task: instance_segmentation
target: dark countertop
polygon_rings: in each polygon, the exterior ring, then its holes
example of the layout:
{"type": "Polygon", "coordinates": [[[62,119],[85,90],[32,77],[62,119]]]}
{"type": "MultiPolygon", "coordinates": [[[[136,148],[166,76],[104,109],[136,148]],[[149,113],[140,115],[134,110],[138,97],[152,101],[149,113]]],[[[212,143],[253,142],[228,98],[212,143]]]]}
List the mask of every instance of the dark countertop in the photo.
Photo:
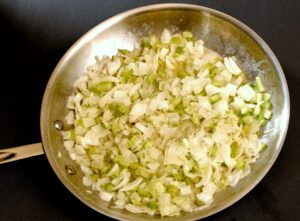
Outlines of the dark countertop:
{"type": "MultiPolygon", "coordinates": [[[[55,65],[70,46],[84,33],[100,22],[118,13],[134,7],[167,1],[152,1],[148,0],[134,1],[126,0],[84,1],[76,0],[72,1],[48,0],[0,0],[1,55],[0,88],[0,149],[4,148],[37,142],[41,141],[39,127],[39,114],[44,89],[55,65]]],[[[300,220],[300,106],[299,102],[300,82],[300,2],[296,0],[285,1],[281,0],[262,0],[258,1],[240,0],[212,0],[194,1],[190,0],[184,2],[204,5],[225,12],[240,20],[255,30],[271,47],[279,60],[285,72],[290,91],[291,101],[291,117],[289,129],[284,146],[275,164],[262,181],[247,195],[237,203],[221,212],[204,220],[252,221],[257,220],[269,221],[280,220],[300,220]]],[[[18,220],[42,221],[51,220],[109,220],[86,206],[76,199],[62,184],[54,174],[45,156],[40,156],[0,166],[0,221],[18,220]]]]}

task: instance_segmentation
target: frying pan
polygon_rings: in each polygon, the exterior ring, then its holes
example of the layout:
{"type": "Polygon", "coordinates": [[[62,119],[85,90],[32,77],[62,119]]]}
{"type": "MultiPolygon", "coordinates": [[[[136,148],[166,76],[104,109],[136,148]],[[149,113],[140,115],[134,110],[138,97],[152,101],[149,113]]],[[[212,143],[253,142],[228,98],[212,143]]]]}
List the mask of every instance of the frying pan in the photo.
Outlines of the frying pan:
{"type": "Polygon", "coordinates": [[[52,74],[45,91],[42,104],[40,120],[42,143],[28,145],[1,150],[0,163],[3,163],[45,153],[51,166],[60,180],[77,198],[90,207],[103,214],[119,220],[154,220],[158,219],[169,220],[195,220],[209,216],[229,206],[237,201],[250,191],[265,175],[272,166],[280,151],[284,141],[288,126],[290,110],[289,95],[287,84],[281,66],[273,53],[266,43],[251,29],[237,20],[225,14],[215,10],[200,6],[184,4],[157,4],[130,10],[115,16],[101,23],[88,32],[71,47],[59,62],[52,74]],[[267,90],[272,93],[273,115],[272,119],[265,128],[262,137],[269,147],[251,168],[251,173],[240,181],[234,188],[229,187],[215,195],[215,200],[211,207],[202,211],[191,213],[185,213],[176,217],[162,217],[128,213],[124,210],[113,209],[105,202],[100,200],[98,196],[82,184],[82,173],[79,168],[69,157],[63,146],[63,141],[60,132],[65,126],[64,118],[67,113],[66,105],[67,97],[72,94],[74,81],[84,72],[87,66],[94,63],[94,56],[114,55],[118,48],[131,49],[135,46],[141,37],[152,35],[159,36],[165,27],[174,32],[180,32],[186,30],[192,31],[197,39],[203,39],[206,47],[216,51],[223,56],[236,56],[245,71],[250,79],[258,75],[262,78],[266,85],[267,90]]]}

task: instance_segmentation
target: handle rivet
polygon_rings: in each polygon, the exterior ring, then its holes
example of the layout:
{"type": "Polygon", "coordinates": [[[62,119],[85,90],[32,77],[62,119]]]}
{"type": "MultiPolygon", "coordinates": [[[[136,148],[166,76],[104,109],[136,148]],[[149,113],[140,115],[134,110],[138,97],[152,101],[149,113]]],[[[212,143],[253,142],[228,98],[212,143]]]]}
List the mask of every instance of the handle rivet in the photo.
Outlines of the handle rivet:
{"type": "Polygon", "coordinates": [[[76,170],[71,166],[69,165],[67,165],[66,164],[65,169],[69,175],[75,175],[76,174],[76,170]]]}
{"type": "Polygon", "coordinates": [[[56,120],[54,123],[55,129],[59,131],[62,131],[63,129],[63,124],[60,120],[56,120]]]}

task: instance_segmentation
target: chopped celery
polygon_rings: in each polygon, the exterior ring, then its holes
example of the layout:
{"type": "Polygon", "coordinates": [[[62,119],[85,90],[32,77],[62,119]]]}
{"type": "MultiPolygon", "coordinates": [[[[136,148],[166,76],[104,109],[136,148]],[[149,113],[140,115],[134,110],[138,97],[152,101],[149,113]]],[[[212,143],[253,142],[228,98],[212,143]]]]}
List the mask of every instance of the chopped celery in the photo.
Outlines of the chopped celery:
{"type": "Polygon", "coordinates": [[[185,71],[179,71],[177,74],[177,76],[181,79],[182,79],[187,76],[189,76],[189,73],[185,71]]]}
{"type": "Polygon", "coordinates": [[[175,57],[177,57],[183,54],[184,52],[184,47],[178,46],[175,51],[174,56],[175,57]]]}
{"type": "Polygon", "coordinates": [[[173,177],[178,181],[182,181],[184,178],[184,174],[182,170],[180,169],[179,171],[177,170],[173,172],[173,177]]]}
{"type": "Polygon", "coordinates": [[[130,98],[131,102],[135,102],[139,97],[139,94],[137,93],[135,94],[133,94],[130,98]]]}
{"type": "Polygon", "coordinates": [[[130,53],[130,51],[126,49],[118,49],[118,52],[122,54],[126,55],[130,53]]]}
{"type": "Polygon", "coordinates": [[[91,86],[90,86],[89,90],[92,92],[96,93],[97,94],[102,94],[108,91],[109,91],[114,87],[114,83],[109,81],[105,82],[102,82],[95,84],[91,86]]]}
{"type": "Polygon", "coordinates": [[[240,159],[238,159],[236,164],[235,167],[237,170],[244,170],[245,169],[246,165],[245,161],[244,161],[240,159]]]}
{"type": "Polygon", "coordinates": [[[171,39],[171,43],[178,44],[182,43],[181,42],[181,37],[179,36],[173,36],[171,39]]]}
{"type": "Polygon", "coordinates": [[[128,145],[131,147],[135,147],[137,144],[138,140],[138,136],[136,135],[132,136],[128,141],[128,145]]]}
{"type": "Polygon", "coordinates": [[[221,87],[224,86],[224,82],[222,81],[213,80],[212,82],[212,86],[213,85],[217,87],[221,87]]]}
{"type": "Polygon", "coordinates": [[[194,42],[195,41],[192,33],[187,31],[185,31],[184,33],[183,31],[183,36],[187,41],[191,41],[194,42]]]}
{"type": "Polygon", "coordinates": [[[118,104],[116,109],[117,113],[119,116],[122,115],[127,114],[129,111],[127,106],[126,108],[126,106],[122,104],[118,104]]]}
{"type": "Polygon", "coordinates": [[[158,207],[156,202],[151,201],[147,203],[147,207],[152,210],[156,210],[157,208],[158,207]]]}
{"type": "Polygon", "coordinates": [[[263,95],[263,99],[267,101],[271,99],[271,95],[268,93],[264,93],[263,95]]]}
{"type": "Polygon", "coordinates": [[[99,175],[97,174],[93,174],[92,173],[91,178],[95,183],[99,178],[99,175]]]}
{"type": "Polygon", "coordinates": [[[218,93],[213,95],[209,98],[209,101],[213,104],[214,104],[222,99],[221,95],[222,94],[218,93]]]}
{"type": "Polygon", "coordinates": [[[201,121],[201,119],[199,115],[193,114],[192,116],[192,120],[195,125],[198,126],[200,125],[201,121]]]}
{"type": "Polygon", "coordinates": [[[114,189],[114,185],[110,183],[107,183],[103,185],[102,188],[108,191],[113,191],[114,189]]]}
{"type": "Polygon", "coordinates": [[[120,173],[120,170],[117,171],[110,176],[114,179],[118,177],[119,177],[120,173]]]}
{"type": "Polygon", "coordinates": [[[231,146],[231,150],[230,157],[233,158],[237,157],[240,151],[240,150],[239,146],[237,142],[232,142],[231,146]]]}
{"type": "Polygon", "coordinates": [[[179,190],[176,186],[172,185],[170,185],[168,186],[166,191],[171,194],[172,197],[175,197],[179,195],[180,194],[179,190]]]}
{"type": "Polygon", "coordinates": [[[90,156],[97,153],[97,147],[92,146],[87,149],[87,154],[90,156]]]}
{"type": "Polygon", "coordinates": [[[265,117],[268,121],[271,117],[272,115],[272,112],[268,110],[267,110],[265,111],[264,112],[264,119],[265,117]]]}
{"type": "Polygon", "coordinates": [[[83,127],[83,122],[82,118],[81,118],[77,120],[77,123],[76,121],[77,126],[79,126],[83,127]]]}
{"type": "Polygon", "coordinates": [[[161,80],[165,80],[166,78],[166,72],[164,70],[158,69],[157,74],[157,75],[161,80]]]}
{"type": "Polygon", "coordinates": [[[151,84],[155,83],[156,79],[156,75],[157,74],[153,73],[149,75],[148,74],[147,81],[150,85],[151,84]]]}
{"type": "Polygon", "coordinates": [[[246,124],[251,124],[252,123],[254,119],[253,118],[250,114],[246,114],[246,115],[242,117],[242,121],[246,124]]]}
{"type": "Polygon", "coordinates": [[[134,75],[132,74],[134,73],[132,69],[129,70],[125,69],[121,74],[121,82],[124,83],[131,83],[129,82],[134,83],[137,79],[138,78],[134,75]]]}
{"type": "Polygon", "coordinates": [[[137,192],[141,197],[151,197],[151,194],[148,188],[147,187],[143,188],[142,187],[138,187],[137,192]]]}
{"type": "Polygon", "coordinates": [[[220,73],[220,70],[216,67],[212,67],[211,69],[210,67],[209,74],[210,78],[213,79],[214,79],[215,76],[220,73]]]}
{"type": "Polygon", "coordinates": [[[263,143],[260,148],[259,153],[260,153],[264,152],[267,148],[268,147],[267,144],[265,144],[263,143]]]}
{"type": "Polygon", "coordinates": [[[143,38],[141,42],[141,47],[144,48],[150,48],[151,47],[150,40],[149,38],[143,38]]]}
{"type": "Polygon", "coordinates": [[[267,101],[266,101],[262,103],[263,108],[268,109],[272,109],[272,105],[271,102],[267,101]]]}
{"type": "Polygon", "coordinates": [[[209,156],[213,158],[216,156],[218,149],[216,145],[212,146],[209,152],[209,156]]]}
{"type": "Polygon", "coordinates": [[[201,67],[203,68],[201,69],[206,70],[207,69],[209,71],[215,66],[211,63],[207,63],[201,67]]]}
{"type": "Polygon", "coordinates": [[[119,119],[117,118],[113,120],[112,124],[111,129],[114,134],[121,131],[121,129],[119,123],[119,119]]]}
{"type": "Polygon", "coordinates": [[[130,162],[129,162],[123,157],[119,155],[115,157],[114,160],[116,162],[121,166],[124,167],[128,167],[130,164],[130,162]]]}
{"type": "Polygon", "coordinates": [[[264,92],[265,90],[265,88],[260,77],[257,76],[255,79],[256,79],[256,83],[258,90],[258,92],[264,92]]]}

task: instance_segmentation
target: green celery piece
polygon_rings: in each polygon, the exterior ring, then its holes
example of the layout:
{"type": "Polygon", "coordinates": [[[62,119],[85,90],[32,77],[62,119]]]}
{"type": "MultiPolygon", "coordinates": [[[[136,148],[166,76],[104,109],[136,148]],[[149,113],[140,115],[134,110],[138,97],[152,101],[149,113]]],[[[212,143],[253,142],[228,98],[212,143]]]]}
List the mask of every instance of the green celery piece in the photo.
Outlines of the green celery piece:
{"type": "Polygon", "coordinates": [[[192,32],[186,31],[185,31],[182,33],[183,37],[188,38],[194,37],[193,36],[192,32]]]}
{"type": "Polygon", "coordinates": [[[134,74],[133,76],[133,71],[131,68],[130,70],[126,69],[121,73],[121,83],[132,83],[136,82],[137,78],[134,74]]]}
{"type": "Polygon", "coordinates": [[[163,46],[163,44],[159,41],[157,41],[153,46],[153,48],[157,50],[158,49],[162,48],[163,46]]]}
{"type": "Polygon", "coordinates": [[[79,126],[83,127],[83,121],[81,117],[80,119],[78,119],[76,123],[77,123],[77,126],[79,126]]]}
{"type": "Polygon", "coordinates": [[[182,170],[183,169],[179,169],[179,172],[177,169],[177,172],[173,172],[173,174],[172,174],[174,178],[178,181],[182,181],[184,178],[184,174],[182,170]]]}
{"type": "Polygon", "coordinates": [[[118,49],[118,52],[122,54],[126,55],[130,53],[130,51],[126,49],[118,49]]]}
{"type": "Polygon", "coordinates": [[[265,125],[268,121],[264,118],[264,112],[262,111],[259,116],[258,116],[256,120],[257,120],[260,125],[261,126],[265,125]]]}
{"type": "Polygon", "coordinates": [[[183,31],[183,36],[187,41],[191,41],[194,42],[195,41],[192,33],[187,31],[185,31],[184,33],[183,31]]]}
{"type": "Polygon", "coordinates": [[[262,144],[260,149],[259,152],[260,153],[264,152],[267,148],[268,147],[267,144],[262,144]]]}
{"type": "Polygon", "coordinates": [[[121,131],[121,129],[119,125],[119,119],[117,118],[113,120],[112,124],[111,129],[114,134],[121,131]]]}
{"type": "Polygon", "coordinates": [[[262,103],[263,108],[266,109],[270,109],[268,110],[272,109],[272,103],[270,101],[266,101],[262,103]]]}
{"type": "Polygon", "coordinates": [[[110,183],[107,183],[103,185],[102,188],[108,191],[113,191],[114,185],[110,183]]]}
{"type": "Polygon", "coordinates": [[[214,66],[210,68],[209,71],[209,75],[211,79],[214,79],[215,76],[220,73],[220,69],[219,71],[218,67],[214,66]]]}
{"type": "Polygon", "coordinates": [[[177,106],[181,103],[181,98],[179,97],[175,97],[171,98],[169,103],[169,107],[171,111],[174,111],[177,106]]]}
{"type": "Polygon", "coordinates": [[[264,93],[263,96],[264,100],[268,101],[269,100],[271,99],[271,95],[268,93],[264,93]]]}
{"type": "Polygon", "coordinates": [[[200,116],[199,116],[195,114],[192,115],[192,120],[193,122],[196,126],[200,126],[201,120],[200,116]]]}
{"type": "Polygon", "coordinates": [[[219,81],[214,80],[212,81],[212,85],[213,85],[217,87],[223,87],[225,83],[223,81],[219,81]]]}
{"type": "Polygon", "coordinates": [[[116,110],[118,114],[119,115],[123,115],[128,113],[129,111],[128,107],[126,107],[126,106],[122,104],[118,104],[116,108],[116,110]]]}
{"type": "Polygon", "coordinates": [[[156,82],[156,74],[154,73],[150,74],[147,76],[147,82],[150,84],[152,84],[156,82]]]}
{"type": "Polygon", "coordinates": [[[248,113],[249,114],[247,114],[242,117],[242,121],[246,124],[251,124],[253,121],[254,120],[252,116],[248,113]]]}
{"type": "Polygon", "coordinates": [[[160,182],[153,182],[155,183],[150,183],[149,187],[151,195],[155,197],[157,197],[164,192],[165,192],[165,186],[160,182]]]}
{"type": "Polygon", "coordinates": [[[201,206],[204,205],[204,202],[203,202],[196,197],[195,199],[195,203],[197,206],[201,206]]]}
{"type": "Polygon", "coordinates": [[[141,45],[141,48],[151,48],[150,39],[148,38],[143,38],[140,45],[141,45]]]}
{"type": "Polygon", "coordinates": [[[139,94],[137,93],[135,94],[133,94],[130,98],[131,102],[135,102],[139,97],[139,94]]]}
{"type": "Polygon", "coordinates": [[[133,205],[137,206],[141,206],[141,204],[140,200],[136,199],[132,199],[131,201],[133,205]]]}
{"type": "Polygon", "coordinates": [[[129,167],[130,163],[128,161],[127,162],[125,158],[119,155],[115,157],[114,160],[116,162],[121,166],[126,168],[129,167]]]}
{"type": "Polygon", "coordinates": [[[206,64],[202,66],[202,68],[203,70],[208,69],[209,72],[214,66],[212,63],[206,63],[206,64]]]}
{"type": "Polygon", "coordinates": [[[93,85],[88,89],[92,92],[98,94],[102,94],[106,92],[111,90],[114,86],[114,83],[109,81],[105,82],[101,82],[93,85]]]}
{"type": "Polygon", "coordinates": [[[189,76],[189,73],[185,71],[179,71],[177,74],[177,76],[181,79],[186,78],[184,77],[189,76]]]}
{"type": "Polygon", "coordinates": [[[93,174],[92,173],[91,178],[95,183],[99,178],[99,175],[97,174],[93,174]]]}
{"type": "Polygon", "coordinates": [[[73,129],[71,130],[70,131],[70,139],[75,140],[76,138],[76,134],[74,129],[73,129]]]}
{"type": "Polygon", "coordinates": [[[220,93],[219,93],[212,95],[209,99],[209,101],[213,104],[214,104],[219,101],[221,100],[221,97],[220,93]]]}
{"type": "Polygon", "coordinates": [[[240,149],[237,142],[232,142],[231,147],[231,151],[230,156],[231,158],[235,158],[239,153],[240,149]]]}
{"type": "Polygon", "coordinates": [[[119,170],[118,170],[110,176],[114,179],[118,177],[119,177],[121,171],[119,170]]]}
{"type": "Polygon", "coordinates": [[[212,146],[209,152],[209,156],[214,158],[216,156],[218,149],[216,145],[212,146]]]}
{"type": "Polygon", "coordinates": [[[237,159],[237,163],[235,167],[235,168],[239,170],[244,170],[246,166],[246,164],[243,160],[239,159],[238,161],[237,159]]]}
{"type": "Polygon", "coordinates": [[[175,51],[174,56],[174,57],[178,57],[184,53],[184,47],[180,46],[178,46],[175,51]]]}
{"type": "Polygon", "coordinates": [[[152,210],[156,210],[158,206],[156,202],[151,201],[147,203],[147,207],[152,210]]]}
{"type": "Polygon", "coordinates": [[[198,173],[200,170],[198,165],[196,164],[195,164],[192,169],[191,172],[194,173],[198,173]]]}
{"type": "Polygon", "coordinates": [[[147,187],[143,188],[138,187],[137,192],[141,197],[146,197],[150,198],[151,196],[149,189],[147,187]]]}
{"type": "Polygon", "coordinates": [[[260,77],[258,76],[254,79],[256,79],[256,84],[259,92],[264,92],[265,90],[265,88],[260,77]]]}
{"type": "Polygon", "coordinates": [[[139,176],[146,179],[150,179],[152,176],[152,174],[148,171],[150,170],[148,170],[144,167],[141,166],[135,169],[135,175],[138,176],[139,176]]]}
{"type": "Polygon", "coordinates": [[[179,190],[176,186],[172,185],[170,185],[168,186],[166,191],[171,194],[172,197],[175,197],[179,195],[180,193],[179,194],[179,190]]]}
{"type": "Polygon", "coordinates": [[[132,163],[129,165],[129,169],[133,169],[134,170],[139,168],[143,166],[142,165],[141,163],[132,163]]]}
{"type": "Polygon", "coordinates": [[[93,146],[89,147],[87,150],[87,154],[91,156],[91,155],[96,154],[97,150],[97,148],[93,146]]]}
{"type": "Polygon", "coordinates": [[[227,178],[223,176],[222,176],[220,180],[219,185],[218,185],[221,190],[225,188],[227,184],[227,178]]]}
{"type": "Polygon", "coordinates": [[[137,135],[133,135],[128,141],[128,145],[131,147],[135,147],[138,140],[138,136],[137,135]]]}
{"type": "Polygon", "coordinates": [[[182,43],[181,42],[181,36],[173,36],[171,39],[171,43],[178,44],[182,43]]]}
{"type": "Polygon", "coordinates": [[[162,69],[158,69],[157,71],[157,75],[160,79],[161,80],[166,80],[166,72],[162,69]]]}

